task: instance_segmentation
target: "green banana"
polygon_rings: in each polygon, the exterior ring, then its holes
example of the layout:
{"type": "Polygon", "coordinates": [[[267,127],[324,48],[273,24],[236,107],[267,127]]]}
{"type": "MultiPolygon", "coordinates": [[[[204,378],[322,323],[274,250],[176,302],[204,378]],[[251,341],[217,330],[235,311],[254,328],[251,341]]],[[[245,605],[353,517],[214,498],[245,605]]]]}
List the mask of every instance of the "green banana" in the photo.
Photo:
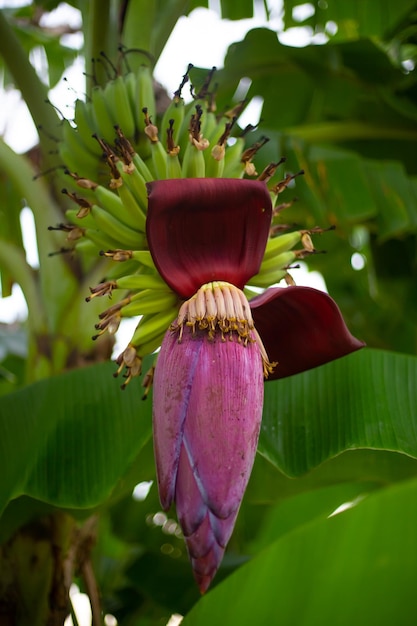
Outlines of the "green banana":
{"type": "Polygon", "coordinates": [[[169,288],[163,280],[160,275],[155,272],[151,274],[136,274],[128,276],[124,276],[117,280],[117,288],[124,289],[134,290],[139,289],[164,289],[169,290],[169,288]]]}
{"type": "MultiPolygon", "coordinates": [[[[137,100],[136,102],[137,92],[137,77],[135,72],[129,71],[124,77],[126,88],[126,90],[129,100],[130,107],[133,113],[133,115],[136,108],[137,100]]],[[[135,125],[136,127],[136,119],[134,114],[135,125]]]]}
{"type": "Polygon", "coordinates": [[[277,268],[285,268],[294,261],[297,256],[296,251],[292,250],[282,251],[281,253],[263,260],[258,273],[257,276],[267,274],[273,271],[277,268]]]}
{"type": "MultiPolygon", "coordinates": [[[[128,260],[123,262],[114,262],[106,273],[105,275],[106,281],[114,280],[118,279],[126,274],[133,274],[138,271],[139,265],[137,261],[132,260],[128,260]]],[[[102,256],[106,256],[104,253],[102,256]]]]}
{"type": "Polygon", "coordinates": [[[126,214],[129,214],[129,220],[134,219],[135,223],[134,229],[145,233],[146,227],[146,217],[126,183],[125,183],[123,178],[120,178],[116,186],[120,198],[125,208],[126,214]]]}
{"type": "Polygon", "coordinates": [[[155,175],[155,179],[163,179],[166,177],[167,167],[167,152],[163,147],[160,141],[151,141],[151,153],[153,169],[155,175]]]}
{"type": "Polygon", "coordinates": [[[178,154],[168,154],[166,164],[166,178],[170,179],[181,178],[183,174],[181,164],[179,159],[178,154]]]}
{"type": "Polygon", "coordinates": [[[196,106],[194,102],[185,107],[183,119],[180,128],[179,133],[176,140],[178,144],[181,148],[181,153],[184,154],[187,147],[190,141],[190,127],[192,118],[196,112],[196,106]]]}
{"type": "MultiPolygon", "coordinates": [[[[137,346],[137,352],[143,357],[151,354],[155,352],[161,345],[163,338],[165,334],[166,330],[162,330],[159,334],[156,335],[148,341],[145,341],[137,346]]],[[[145,392],[143,399],[145,399],[148,392],[145,392]]]]}
{"type": "Polygon", "coordinates": [[[81,254],[85,257],[89,256],[97,258],[97,246],[91,239],[87,239],[85,236],[81,239],[77,240],[76,245],[76,251],[81,254]]]}
{"type": "Polygon", "coordinates": [[[229,119],[224,117],[224,121],[217,124],[208,137],[212,146],[213,146],[211,150],[207,150],[205,154],[206,166],[206,175],[212,177],[219,177],[223,176],[225,165],[225,158],[227,150],[227,141],[230,135],[236,120],[236,118],[229,119]]]}
{"type": "Polygon", "coordinates": [[[122,178],[132,192],[137,203],[138,209],[142,214],[147,212],[148,198],[145,180],[132,161],[130,165],[126,166],[125,164],[118,164],[118,168],[122,178]]]}
{"type": "Polygon", "coordinates": [[[203,135],[209,140],[210,144],[214,145],[222,135],[224,131],[224,122],[217,120],[214,112],[209,109],[208,105],[203,106],[202,124],[201,130],[203,135]]]}
{"type": "MultiPolygon", "coordinates": [[[[73,171],[77,168],[79,164],[77,160],[73,151],[65,144],[61,144],[59,148],[59,156],[62,162],[63,166],[69,170],[73,171]]],[[[91,165],[85,166],[83,171],[87,172],[89,176],[92,172],[91,165]]]]}
{"type": "Polygon", "coordinates": [[[244,171],[243,165],[241,160],[245,144],[243,137],[238,137],[232,145],[227,145],[225,156],[224,172],[223,173],[224,176],[234,178],[239,177],[239,178],[243,177],[244,171]]]}
{"type": "Polygon", "coordinates": [[[83,173],[87,171],[88,173],[92,171],[96,172],[98,165],[98,159],[88,148],[85,144],[84,140],[77,130],[72,127],[66,120],[63,124],[63,142],[60,146],[60,155],[66,166],[69,170],[83,173]]]}
{"type": "Polygon", "coordinates": [[[105,231],[97,228],[86,228],[84,234],[85,238],[90,239],[97,246],[99,250],[104,249],[114,248],[120,245],[120,243],[105,231]]]}
{"type": "Polygon", "coordinates": [[[161,124],[161,129],[162,133],[166,133],[171,126],[173,133],[172,137],[175,144],[179,143],[178,142],[182,123],[184,119],[185,106],[182,98],[175,95],[170,104],[164,113],[161,124]]]}
{"type": "Polygon", "coordinates": [[[95,126],[97,130],[96,133],[99,137],[111,143],[116,135],[114,127],[116,122],[112,118],[111,113],[106,101],[106,92],[100,87],[96,86],[92,88],[91,100],[92,108],[94,116],[95,126]]]}
{"type": "Polygon", "coordinates": [[[96,223],[98,228],[115,241],[117,242],[116,246],[111,245],[107,247],[124,247],[128,249],[139,249],[145,245],[145,238],[143,234],[133,230],[122,222],[117,218],[96,205],[93,205],[91,209],[91,213],[96,223]]]}
{"type": "Polygon", "coordinates": [[[124,211],[124,207],[122,201],[116,193],[110,189],[99,184],[94,190],[94,194],[97,201],[103,208],[104,210],[113,215],[122,221],[123,221],[122,216],[124,211]]]}
{"type": "Polygon", "coordinates": [[[178,301],[178,297],[173,292],[165,291],[157,291],[153,289],[147,289],[131,297],[131,302],[123,307],[121,311],[122,317],[131,317],[154,313],[158,313],[172,307],[178,301]]]}
{"type": "Polygon", "coordinates": [[[250,286],[267,287],[280,281],[287,273],[287,269],[290,264],[295,261],[297,257],[295,251],[287,251],[268,261],[264,266],[262,264],[259,272],[248,281],[247,285],[250,286]]]}
{"type": "Polygon", "coordinates": [[[132,256],[132,258],[139,262],[143,265],[152,269],[155,270],[155,266],[153,261],[152,256],[149,250],[141,250],[137,251],[133,251],[132,256]]]}
{"type": "Polygon", "coordinates": [[[154,180],[154,179],[146,163],[145,162],[138,153],[136,153],[132,156],[132,160],[134,164],[143,178],[144,178],[145,182],[150,182],[154,180]]]}
{"type": "Polygon", "coordinates": [[[282,269],[269,273],[271,274],[263,275],[262,277],[258,275],[254,276],[247,284],[249,286],[267,288],[275,284],[280,282],[287,274],[287,270],[280,270],[282,269]]]}
{"type": "Polygon", "coordinates": [[[168,329],[171,323],[176,319],[178,312],[178,306],[172,306],[171,308],[155,314],[148,314],[143,316],[135,330],[130,343],[138,349],[140,345],[150,342],[151,340],[164,334],[168,329]]]}
{"type": "Polygon", "coordinates": [[[142,133],[145,128],[145,123],[143,113],[143,109],[146,108],[150,117],[154,120],[156,113],[156,108],[154,92],[152,75],[149,67],[143,65],[138,68],[136,75],[136,85],[135,112],[136,126],[142,133]]]}
{"type": "Polygon", "coordinates": [[[78,217],[79,211],[78,209],[68,209],[65,213],[66,217],[70,223],[83,228],[96,228],[96,224],[93,217],[88,213],[84,214],[82,217],[78,217]]]}
{"type": "Polygon", "coordinates": [[[169,126],[167,130],[167,146],[166,169],[166,178],[181,178],[182,176],[181,163],[179,157],[180,150],[180,146],[176,144],[174,137],[174,132],[173,128],[174,124],[174,120],[170,118],[169,122],[169,126]]]}
{"type": "Polygon", "coordinates": [[[198,149],[193,143],[189,142],[185,150],[182,165],[182,176],[185,178],[204,178],[206,169],[204,156],[202,150],[198,149]]]}
{"type": "Polygon", "coordinates": [[[136,130],[135,117],[133,114],[133,110],[131,106],[126,84],[126,80],[124,76],[118,76],[114,81],[113,88],[114,100],[113,104],[116,114],[115,116],[117,120],[116,123],[119,125],[126,137],[133,140],[136,130]]]}
{"type": "Polygon", "coordinates": [[[78,99],[75,104],[75,111],[74,120],[78,132],[81,136],[87,149],[98,159],[101,157],[101,151],[99,146],[92,136],[97,130],[94,125],[94,119],[92,113],[91,106],[85,102],[78,99]]]}
{"type": "Polygon", "coordinates": [[[224,158],[225,148],[217,144],[213,148],[206,151],[205,160],[205,173],[206,177],[214,178],[218,177],[222,177],[224,170],[224,158]]]}
{"type": "Polygon", "coordinates": [[[267,242],[265,251],[263,261],[268,261],[270,258],[274,258],[281,253],[290,250],[297,244],[300,242],[302,235],[301,231],[295,231],[291,232],[288,232],[272,238],[269,238],[267,242]]]}

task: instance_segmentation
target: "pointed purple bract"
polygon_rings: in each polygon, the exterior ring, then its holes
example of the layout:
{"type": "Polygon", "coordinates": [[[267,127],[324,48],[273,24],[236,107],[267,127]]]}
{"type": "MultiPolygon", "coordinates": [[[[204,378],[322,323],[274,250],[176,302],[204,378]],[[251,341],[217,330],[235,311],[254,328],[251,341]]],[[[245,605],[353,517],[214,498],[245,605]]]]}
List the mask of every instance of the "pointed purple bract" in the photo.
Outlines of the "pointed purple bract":
{"type": "Polygon", "coordinates": [[[211,341],[205,331],[198,331],[193,335],[190,327],[184,327],[183,339],[179,344],[177,334],[168,331],[164,339],[155,370],[153,412],[154,418],[154,441],[160,500],[165,510],[175,501],[178,516],[185,538],[196,579],[202,593],[207,589],[219,566],[227,543],[233,530],[238,511],[252,468],[256,452],[263,407],[263,366],[258,344],[250,342],[245,346],[236,339],[223,341],[220,333],[211,341]]]}

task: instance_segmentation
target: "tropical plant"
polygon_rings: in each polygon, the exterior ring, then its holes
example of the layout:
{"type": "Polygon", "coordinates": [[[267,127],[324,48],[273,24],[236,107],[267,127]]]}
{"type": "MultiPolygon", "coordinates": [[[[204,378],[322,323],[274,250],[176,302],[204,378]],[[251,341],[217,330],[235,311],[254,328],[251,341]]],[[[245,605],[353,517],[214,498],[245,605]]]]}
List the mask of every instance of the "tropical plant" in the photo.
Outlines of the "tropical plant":
{"type": "MultiPolygon", "coordinates": [[[[107,613],[115,616],[119,624],[166,624],[171,614],[184,615],[183,624],[416,624],[414,577],[417,572],[417,105],[415,84],[417,2],[283,1],[284,29],[308,28],[312,42],[301,49],[282,44],[272,26],[250,30],[242,41],[230,45],[223,68],[214,73],[206,68],[172,68],[178,75],[179,92],[168,95],[152,82],[152,71],[178,19],[206,2],[78,1],[69,3],[82,12],[83,54],[86,61],[86,102],[77,101],[73,120],[65,120],[48,102],[48,90],[59,81],[77,53],[61,43],[65,30],[43,27],[43,17],[59,5],[46,0],[0,11],[0,42],[4,87],[14,85],[20,90],[39,132],[39,145],[24,156],[0,140],[1,296],[8,298],[13,284],[20,284],[28,306],[28,320],[22,326],[2,325],[0,338],[0,624],[62,624],[71,611],[70,584],[77,583],[90,597],[94,624],[100,624],[107,613]],[[204,214],[206,186],[187,186],[193,200],[199,195],[203,231],[193,242],[194,227],[179,188],[150,181],[159,178],[253,176],[256,163],[262,182],[244,188],[247,194],[272,179],[279,206],[263,264],[247,275],[222,253],[229,279],[239,290],[251,282],[262,289],[284,277],[295,259],[294,245],[322,275],[351,332],[369,347],[321,366],[361,345],[333,352],[334,340],[354,341],[344,327],[320,316],[330,297],[295,286],[267,293],[251,303],[255,324],[264,339],[271,322],[280,352],[277,359],[291,364],[285,378],[266,382],[258,452],[227,551],[209,591],[201,598],[192,576],[176,512],[161,511],[152,456],[151,355],[209,263],[196,262],[196,274],[184,272],[183,261],[212,235],[204,214]],[[144,314],[133,341],[118,360],[119,369],[128,368],[123,392],[112,376],[118,368],[109,362],[120,317],[144,314]],[[40,268],[33,269],[26,260],[19,216],[23,202],[34,214],[40,268]],[[263,98],[261,122],[257,128],[239,128],[240,102],[263,98]],[[163,227],[178,192],[184,228],[169,231],[176,244],[171,249],[163,227]],[[38,76],[27,58],[33,49],[41,49],[47,59],[48,86],[38,76]],[[182,104],[181,91],[189,78],[202,109],[182,104]],[[201,135],[211,137],[216,157],[209,161],[201,135]],[[274,254],[291,254],[269,274],[274,254]],[[158,137],[157,128],[168,129],[168,152],[158,137]],[[101,296],[115,293],[111,306],[104,313],[101,296]],[[191,123],[194,152],[184,146],[191,123]],[[146,220],[148,182],[153,223],[146,220]],[[319,358],[326,337],[331,351],[319,358]],[[216,83],[216,115],[210,84],[216,83]]],[[[156,393],[165,393],[168,369],[184,366],[165,339],[156,393]]],[[[251,17],[253,1],[222,0],[221,9],[224,20],[251,17]]],[[[244,202],[234,185],[223,187],[215,202],[229,206],[244,202]]],[[[172,500],[162,476],[167,457],[157,457],[163,505],[172,500]]],[[[241,218],[250,237],[259,240],[246,214],[241,218]]],[[[224,389],[241,402],[242,386],[224,389]]],[[[182,319],[195,325],[194,309],[187,308],[182,319]]],[[[239,220],[222,217],[226,234],[239,220]]],[[[237,297],[235,288],[222,286],[224,297],[237,297]]],[[[201,292],[207,309],[211,292],[201,292]]]]}

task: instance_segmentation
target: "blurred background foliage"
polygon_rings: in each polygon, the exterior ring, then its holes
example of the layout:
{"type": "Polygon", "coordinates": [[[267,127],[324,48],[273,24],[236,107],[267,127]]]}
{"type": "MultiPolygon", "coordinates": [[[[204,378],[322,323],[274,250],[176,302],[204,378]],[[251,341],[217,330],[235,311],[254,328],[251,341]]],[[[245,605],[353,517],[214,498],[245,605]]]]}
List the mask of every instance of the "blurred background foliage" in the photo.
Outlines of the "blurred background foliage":
{"type": "MultiPolygon", "coordinates": [[[[66,206],[59,169],[33,182],[32,177],[56,164],[61,117],[45,100],[79,53],[85,56],[87,76],[91,74],[91,60],[104,52],[113,59],[120,44],[146,50],[153,66],[179,18],[210,2],[178,0],[79,0],[68,3],[81,11],[80,27],[44,27],[42,18],[61,4],[51,0],[0,10],[0,59],[4,88],[18,87],[39,129],[40,144],[21,156],[0,140],[0,262],[3,298],[8,298],[14,283],[22,285],[30,313],[26,324],[0,326],[0,500],[0,624],[61,624],[69,611],[65,593],[72,579],[89,595],[97,621],[98,587],[103,614],[113,614],[122,625],[166,624],[171,614],[186,615],[183,624],[267,624],[335,624],[415,624],[417,620],[414,586],[416,572],[417,376],[417,88],[416,84],[417,2],[408,0],[328,0],[264,2],[269,24],[250,30],[242,40],[230,45],[223,66],[216,74],[218,111],[231,107],[238,97],[262,103],[261,123],[246,137],[249,145],[264,135],[270,139],[257,156],[257,170],[285,155],[285,172],[305,171],[283,197],[290,205],[282,215],[284,223],[337,228],[315,241],[327,253],[310,256],[308,268],[321,271],[353,334],[366,341],[370,349],[305,374],[267,385],[260,451],[226,557],[211,592],[199,600],[176,521],[159,510],[152,450],[150,401],[142,402],[140,385],[130,385],[123,395],[110,378],[115,366],[96,362],[108,359],[112,346],[99,350],[89,342],[97,310],[80,308],[88,286],[102,270],[99,262],[47,256],[60,245],[47,226],[61,220],[66,206]],[[26,260],[19,217],[23,206],[29,206],[35,216],[40,269],[31,269],[26,260]],[[283,44],[271,24],[280,12],[284,31],[305,27],[310,43],[300,48],[283,44]],[[38,76],[27,59],[34,49],[46,56],[45,74],[38,76]],[[84,35],[81,52],[62,42],[79,31],[84,35]],[[346,502],[352,507],[343,514],[328,516],[346,502]],[[70,579],[58,580],[64,571],[70,579]]],[[[223,0],[216,4],[224,19],[239,20],[253,16],[253,0],[223,0]]],[[[194,68],[191,77],[196,86],[205,78],[208,68],[194,68]]],[[[108,78],[104,70],[97,77],[104,84],[108,78]]]]}

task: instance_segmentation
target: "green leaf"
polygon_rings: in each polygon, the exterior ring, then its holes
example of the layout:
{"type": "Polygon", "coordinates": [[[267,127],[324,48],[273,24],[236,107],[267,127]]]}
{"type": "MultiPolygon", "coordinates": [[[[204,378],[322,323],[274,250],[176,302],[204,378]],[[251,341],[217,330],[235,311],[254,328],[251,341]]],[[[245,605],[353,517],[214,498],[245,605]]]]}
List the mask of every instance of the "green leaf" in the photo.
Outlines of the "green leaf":
{"type": "Polygon", "coordinates": [[[221,0],[221,14],[223,19],[240,20],[238,19],[253,18],[254,4],[253,0],[221,0]]]}
{"type": "Polygon", "coordinates": [[[283,472],[290,476],[298,476],[346,450],[365,448],[391,450],[417,458],[417,357],[369,349],[364,350],[321,367],[290,378],[266,383],[264,412],[259,450],[283,472]]]}
{"type": "Polygon", "coordinates": [[[412,231],[417,230],[417,192],[415,182],[409,179],[403,165],[397,162],[387,161],[379,162],[373,161],[366,163],[366,172],[374,194],[375,202],[378,206],[378,227],[379,236],[382,240],[412,231]]]}
{"type": "MultiPolygon", "coordinates": [[[[319,32],[325,31],[328,21],[334,21],[338,27],[337,37],[343,39],[354,39],[369,36],[382,37],[399,24],[415,6],[415,0],[400,0],[394,3],[389,0],[351,0],[343,2],[339,0],[328,0],[324,3],[319,0],[313,0],[312,4],[315,10],[314,15],[301,24],[311,25],[319,32]]],[[[305,4],[304,0],[284,0],[284,22],[285,28],[300,26],[301,22],[293,20],[293,8],[305,4]]]]}
{"type": "Polygon", "coordinates": [[[417,521],[417,480],[412,480],[371,495],[355,507],[331,518],[318,520],[285,534],[200,600],[182,622],[186,626],[202,626],[220,623],[243,626],[255,624],[271,624],[279,622],[280,626],[321,626],[325,624],[368,626],[372,624],[397,624],[401,626],[410,626],[417,622],[417,606],[415,602],[415,578],[417,574],[417,536],[415,532],[417,521]]]}
{"type": "Polygon", "coordinates": [[[316,179],[319,188],[327,206],[331,223],[360,222],[375,216],[377,212],[377,206],[372,196],[366,174],[363,168],[363,160],[355,153],[335,148],[314,146],[308,155],[312,172],[316,179]]]}
{"type": "Polygon", "coordinates": [[[341,506],[356,501],[364,497],[367,492],[372,492],[376,485],[369,483],[359,483],[345,483],[324,487],[296,495],[270,507],[267,512],[262,525],[250,547],[250,553],[256,554],[280,537],[300,526],[305,525],[315,519],[325,519],[341,506]]]}
{"type": "MultiPolygon", "coordinates": [[[[8,177],[0,169],[0,192],[2,200],[0,203],[0,220],[2,237],[13,243],[17,246],[23,248],[23,243],[20,220],[20,214],[22,207],[22,199],[8,177]]],[[[1,297],[5,298],[11,295],[14,278],[12,273],[1,267],[0,269],[1,297]]]]}
{"type": "Polygon", "coordinates": [[[261,454],[257,455],[249,484],[244,499],[254,505],[275,505],[287,499],[306,492],[314,492],[325,487],[339,486],[343,490],[343,485],[357,483],[361,491],[369,491],[371,484],[375,487],[383,487],[412,478],[417,477],[417,460],[402,454],[388,451],[356,449],[347,451],[334,458],[328,460],[295,480],[283,474],[261,454]]]}
{"type": "MultiPolygon", "coordinates": [[[[371,111],[385,101],[386,95],[399,89],[405,76],[392,62],[386,53],[371,40],[342,43],[331,42],[324,46],[310,46],[299,48],[282,45],[278,40],[275,32],[265,28],[257,28],[248,32],[244,40],[233,44],[228,49],[221,81],[229,92],[244,75],[253,81],[249,95],[262,95],[265,100],[262,116],[266,125],[279,129],[298,124],[310,124],[327,118],[331,120],[345,119],[351,121],[360,118],[376,124],[375,114],[370,115],[371,111]],[[384,92],[375,88],[384,86],[384,92]],[[368,63],[362,63],[365,56],[368,63]]],[[[394,107],[393,103],[386,103],[387,111],[394,107]]]]}
{"type": "Polygon", "coordinates": [[[135,380],[123,393],[112,377],[115,365],[108,363],[73,371],[30,385],[22,390],[1,398],[0,405],[0,455],[2,466],[2,478],[0,486],[0,510],[13,498],[23,494],[60,507],[85,508],[96,506],[108,498],[121,477],[125,474],[145,443],[151,437],[151,403],[140,400],[143,393],[140,382],[135,380]]]}

